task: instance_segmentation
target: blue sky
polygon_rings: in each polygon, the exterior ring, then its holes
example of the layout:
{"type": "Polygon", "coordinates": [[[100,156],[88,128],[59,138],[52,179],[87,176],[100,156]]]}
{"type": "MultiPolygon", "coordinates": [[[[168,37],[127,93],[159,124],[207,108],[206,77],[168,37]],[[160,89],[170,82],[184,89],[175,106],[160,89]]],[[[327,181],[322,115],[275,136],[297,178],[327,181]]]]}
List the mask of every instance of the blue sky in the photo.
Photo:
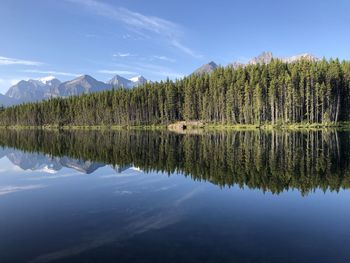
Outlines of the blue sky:
{"type": "Polygon", "coordinates": [[[350,42],[349,25],[350,1],[343,0],[333,1],[298,1],[257,1],[247,0],[243,1],[223,0],[219,1],[159,0],[117,0],[0,0],[0,92],[4,93],[12,84],[21,79],[37,78],[53,75],[62,80],[68,80],[82,74],[89,74],[104,82],[116,74],[126,77],[142,74],[148,79],[159,80],[169,77],[175,79],[190,73],[199,66],[212,60],[223,65],[235,61],[244,62],[264,51],[271,51],[278,56],[287,56],[308,52],[320,57],[338,57],[342,59],[350,59],[350,42]]]}

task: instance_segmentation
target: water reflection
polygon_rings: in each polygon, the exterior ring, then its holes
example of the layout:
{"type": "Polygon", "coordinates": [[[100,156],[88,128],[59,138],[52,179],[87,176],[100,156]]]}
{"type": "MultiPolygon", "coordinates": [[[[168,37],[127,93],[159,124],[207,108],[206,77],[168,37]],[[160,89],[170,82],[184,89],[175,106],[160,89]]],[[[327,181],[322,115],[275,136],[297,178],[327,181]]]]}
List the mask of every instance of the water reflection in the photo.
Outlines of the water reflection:
{"type": "Polygon", "coordinates": [[[332,131],[302,132],[223,132],[198,135],[180,135],[164,132],[108,131],[0,131],[0,144],[4,147],[0,152],[0,262],[150,262],[273,262],[350,262],[349,190],[349,133],[332,131]]]}

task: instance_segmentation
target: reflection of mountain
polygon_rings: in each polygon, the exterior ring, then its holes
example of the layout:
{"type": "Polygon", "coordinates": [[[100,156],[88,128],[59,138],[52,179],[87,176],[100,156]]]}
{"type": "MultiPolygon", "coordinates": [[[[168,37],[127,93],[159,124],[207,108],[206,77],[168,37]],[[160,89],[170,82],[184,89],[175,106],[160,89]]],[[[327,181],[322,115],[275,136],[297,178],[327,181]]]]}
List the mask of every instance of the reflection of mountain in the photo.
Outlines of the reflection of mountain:
{"type": "Polygon", "coordinates": [[[54,172],[59,170],[62,169],[62,165],[60,163],[58,158],[53,158],[47,155],[41,154],[31,153],[27,153],[15,150],[12,151],[6,154],[7,158],[14,164],[24,170],[45,170],[54,172]]]}
{"type": "MultiPolygon", "coordinates": [[[[2,148],[4,149],[0,149],[0,158],[6,157],[15,165],[19,167],[24,170],[41,171],[49,173],[53,173],[60,170],[65,167],[68,168],[73,169],[82,173],[89,174],[93,173],[98,169],[106,165],[102,163],[80,160],[67,157],[53,157],[47,154],[35,153],[24,152],[7,148],[2,148]]],[[[124,166],[118,166],[114,168],[117,173],[120,173],[130,168],[130,165],[126,165],[124,166]]]]}
{"type": "Polygon", "coordinates": [[[71,158],[65,157],[64,157],[60,159],[60,164],[61,162],[62,166],[76,170],[83,173],[90,174],[97,170],[99,168],[105,166],[104,164],[100,163],[95,163],[90,161],[76,160],[71,158]]]}
{"type": "Polygon", "coordinates": [[[114,167],[114,170],[118,173],[122,173],[122,172],[127,170],[133,167],[134,166],[130,165],[119,166],[118,165],[114,167]]]}
{"type": "Polygon", "coordinates": [[[8,155],[6,154],[12,153],[10,152],[14,151],[8,148],[0,148],[0,159],[6,156],[8,155]]]}

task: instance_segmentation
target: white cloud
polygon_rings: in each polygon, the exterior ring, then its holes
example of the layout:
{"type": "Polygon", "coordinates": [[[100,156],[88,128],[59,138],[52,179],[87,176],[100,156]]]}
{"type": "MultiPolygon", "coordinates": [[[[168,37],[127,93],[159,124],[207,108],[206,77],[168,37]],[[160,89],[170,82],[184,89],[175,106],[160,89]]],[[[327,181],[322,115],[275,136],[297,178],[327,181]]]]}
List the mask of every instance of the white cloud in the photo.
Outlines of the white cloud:
{"type": "Polygon", "coordinates": [[[24,70],[21,72],[31,73],[42,74],[46,74],[62,76],[75,77],[77,77],[83,74],[70,73],[68,72],[53,71],[39,70],[34,70],[26,69],[28,70],[24,70]]]}
{"type": "Polygon", "coordinates": [[[132,71],[120,70],[99,70],[98,73],[107,74],[115,74],[113,75],[117,74],[124,75],[122,74],[127,75],[137,75],[137,73],[132,71]]]}
{"type": "MultiPolygon", "coordinates": [[[[183,30],[181,26],[168,20],[153,16],[147,16],[140,13],[134,12],[122,7],[116,7],[109,4],[104,3],[94,0],[65,0],[67,1],[82,5],[90,11],[98,15],[113,19],[124,24],[128,29],[144,37],[149,38],[149,36],[145,33],[150,33],[164,38],[169,44],[187,54],[196,58],[201,57],[191,49],[180,42],[183,37],[183,30]]],[[[122,37],[125,38],[130,38],[130,34],[127,34],[122,37]]]]}
{"type": "Polygon", "coordinates": [[[11,58],[0,56],[0,65],[20,65],[35,66],[39,66],[43,64],[42,62],[26,60],[21,59],[11,58]]]}

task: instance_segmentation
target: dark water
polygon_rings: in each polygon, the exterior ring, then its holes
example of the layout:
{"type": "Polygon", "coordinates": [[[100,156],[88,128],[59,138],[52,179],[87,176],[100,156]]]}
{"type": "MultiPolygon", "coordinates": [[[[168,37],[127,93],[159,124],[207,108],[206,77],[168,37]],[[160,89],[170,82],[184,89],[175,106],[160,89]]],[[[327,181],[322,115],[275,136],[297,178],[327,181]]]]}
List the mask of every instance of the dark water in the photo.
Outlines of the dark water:
{"type": "Polygon", "coordinates": [[[349,143],[350,133],[333,131],[295,132],[226,132],[197,135],[180,135],[164,132],[143,132],[129,131],[107,132],[72,132],[8,131],[0,130],[0,247],[0,262],[203,262],[350,262],[350,154],[349,143]]]}

